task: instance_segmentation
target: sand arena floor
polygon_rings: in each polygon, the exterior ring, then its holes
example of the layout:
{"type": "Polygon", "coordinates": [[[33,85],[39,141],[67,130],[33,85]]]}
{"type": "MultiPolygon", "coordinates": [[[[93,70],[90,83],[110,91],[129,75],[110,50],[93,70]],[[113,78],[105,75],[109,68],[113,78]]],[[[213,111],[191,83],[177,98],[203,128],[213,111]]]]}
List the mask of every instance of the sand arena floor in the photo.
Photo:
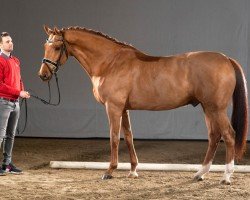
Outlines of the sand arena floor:
{"type": "MultiPolygon", "coordinates": [[[[24,170],[24,174],[20,175],[9,175],[0,177],[0,199],[42,199],[51,200],[58,199],[62,200],[67,199],[127,199],[170,199],[172,200],[177,199],[188,200],[192,199],[231,200],[245,200],[250,199],[250,173],[234,173],[232,180],[232,185],[220,185],[219,182],[222,176],[222,172],[218,173],[210,172],[202,182],[195,182],[192,180],[194,172],[188,172],[138,171],[140,177],[136,179],[126,178],[128,171],[124,171],[118,170],[114,172],[114,178],[110,180],[101,180],[104,170],[98,170],[49,169],[49,161],[54,160],[77,161],[99,161],[108,162],[110,154],[109,140],[101,139],[50,139],[28,138],[16,138],[13,160],[16,165],[24,170]]],[[[200,164],[203,160],[207,146],[207,141],[149,141],[135,140],[135,146],[139,162],[156,163],[183,163],[200,164]]],[[[216,164],[224,164],[225,156],[225,148],[224,143],[220,143],[214,162],[216,164]]],[[[123,139],[120,144],[119,159],[120,162],[129,162],[128,150],[123,139]]],[[[248,151],[245,157],[239,164],[245,164],[250,165],[250,151],[248,147],[248,151]]]]}

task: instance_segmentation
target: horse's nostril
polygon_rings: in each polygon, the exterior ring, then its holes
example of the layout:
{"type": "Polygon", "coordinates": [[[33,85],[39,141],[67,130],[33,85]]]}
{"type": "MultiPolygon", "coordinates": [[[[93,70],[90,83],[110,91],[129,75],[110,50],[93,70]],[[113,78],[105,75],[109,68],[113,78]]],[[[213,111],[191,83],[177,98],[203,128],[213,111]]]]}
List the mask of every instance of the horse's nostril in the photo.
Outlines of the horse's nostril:
{"type": "Polygon", "coordinates": [[[41,79],[45,81],[45,80],[49,80],[47,79],[49,78],[47,74],[40,74],[39,76],[41,79]]]}

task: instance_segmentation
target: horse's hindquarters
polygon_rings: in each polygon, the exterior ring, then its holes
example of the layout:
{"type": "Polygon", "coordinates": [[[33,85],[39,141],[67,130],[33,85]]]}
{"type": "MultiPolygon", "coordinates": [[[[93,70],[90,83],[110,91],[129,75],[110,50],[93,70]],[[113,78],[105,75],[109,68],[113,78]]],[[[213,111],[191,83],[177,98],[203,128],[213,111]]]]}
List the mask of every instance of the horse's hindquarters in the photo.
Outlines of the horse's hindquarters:
{"type": "Polygon", "coordinates": [[[234,69],[228,59],[224,56],[220,54],[210,53],[202,55],[192,58],[192,62],[195,64],[190,68],[190,81],[193,88],[193,94],[194,98],[198,100],[203,106],[208,107],[212,109],[226,109],[230,102],[232,98],[233,92],[235,88],[236,81],[234,69]],[[208,59],[210,54],[212,54],[210,61],[208,59]]]}

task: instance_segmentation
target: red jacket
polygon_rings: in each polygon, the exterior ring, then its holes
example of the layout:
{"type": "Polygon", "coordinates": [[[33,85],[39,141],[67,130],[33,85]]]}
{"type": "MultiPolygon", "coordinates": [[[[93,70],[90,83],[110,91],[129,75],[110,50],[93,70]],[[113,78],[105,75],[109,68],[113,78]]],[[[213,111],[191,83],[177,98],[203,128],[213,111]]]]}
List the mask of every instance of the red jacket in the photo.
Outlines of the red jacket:
{"type": "Polygon", "coordinates": [[[21,79],[20,70],[20,63],[18,59],[12,55],[9,57],[2,53],[0,53],[0,97],[2,97],[10,99],[15,100],[19,97],[20,91],[24,89],[23,83],[21,79]]]}

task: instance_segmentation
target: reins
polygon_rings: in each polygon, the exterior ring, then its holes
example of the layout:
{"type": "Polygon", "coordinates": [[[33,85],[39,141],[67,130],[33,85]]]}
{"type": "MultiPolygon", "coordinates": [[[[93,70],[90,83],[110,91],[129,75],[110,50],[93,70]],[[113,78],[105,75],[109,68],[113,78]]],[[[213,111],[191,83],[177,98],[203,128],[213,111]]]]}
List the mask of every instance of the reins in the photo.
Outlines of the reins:
{"type": "Polygon", "coordinates": [[[55,74],[57,88],[58,94],[58,102],[56,103],[51,103],[51,93],[50,82],[48,82],[49,95],[49,99],[48,101],[36,95],[30,94],[30,96],[38,100],[39,100],[46,105],[57,106],[60,104],[61,98],[60,90],[59,85],[57,74],[55,72],[54,76],[55,74]]]}
{"type": "MultiPolygon", "coordinates": [[[[53,106],[57,106],[59,105],[61,101],[61,97],[59,85],[58,78],[56,73],[54,73],[56,81],[56,83],[58,94],[58,102],[56,103],[51,103],[51,91],[50,82],[48,82],[49,95],[49,99],[48,101],[36,95],[30,94],[30,96],[36,99],[41,101],[43,104],[53,106]]],[[[20,105],[20,110],[24,101],[25,117],[24,127],[22,131],[19,130],[19,128],[17,128],[17,134],[21,134],[24,133],[25,130],[27,125],[28,117],[28,109],[27,99],[25,99],[25,98],[21,100],[20,105]]]]}

